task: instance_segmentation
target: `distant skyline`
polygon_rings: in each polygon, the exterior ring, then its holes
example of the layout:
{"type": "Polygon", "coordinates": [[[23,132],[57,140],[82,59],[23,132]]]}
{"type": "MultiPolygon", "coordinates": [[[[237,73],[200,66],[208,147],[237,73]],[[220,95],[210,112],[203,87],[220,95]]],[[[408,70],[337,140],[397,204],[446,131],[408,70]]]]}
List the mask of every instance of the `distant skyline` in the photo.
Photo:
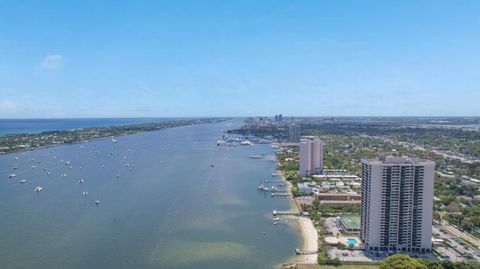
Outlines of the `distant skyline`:
{"type": "Polygon", "coordinates": [[[185,117],[274,115],[281,113],[287,116],[480,116],[480,1],[281,1],[136,1],[12,1],[0,0],[0,118],[185,117]]]}

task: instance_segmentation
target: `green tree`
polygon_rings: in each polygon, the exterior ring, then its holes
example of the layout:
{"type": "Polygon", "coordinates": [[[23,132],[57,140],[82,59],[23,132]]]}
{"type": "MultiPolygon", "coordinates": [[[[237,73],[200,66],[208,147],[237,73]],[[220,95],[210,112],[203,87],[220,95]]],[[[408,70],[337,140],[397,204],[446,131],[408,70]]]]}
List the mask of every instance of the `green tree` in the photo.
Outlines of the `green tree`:
{"type": "Polygon", "coordinates": [[[380,263],[380,269],[428,269],[428,267],[419,261],[419,260],[411,258],[410,256],[402,254],[397,254],[389,257],[380,263]]]}

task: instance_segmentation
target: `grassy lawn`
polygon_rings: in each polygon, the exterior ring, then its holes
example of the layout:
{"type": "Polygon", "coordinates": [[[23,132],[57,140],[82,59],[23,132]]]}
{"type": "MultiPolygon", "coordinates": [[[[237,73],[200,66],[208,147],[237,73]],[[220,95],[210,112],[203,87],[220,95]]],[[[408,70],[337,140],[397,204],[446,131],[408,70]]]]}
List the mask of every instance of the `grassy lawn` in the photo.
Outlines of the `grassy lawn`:
{"type": "Polygon", "coordinates": [[[299,265],[298,269],[377,269],[380,267],[376,265],[344,265],[338,266],[318,265],[299,265]]]}

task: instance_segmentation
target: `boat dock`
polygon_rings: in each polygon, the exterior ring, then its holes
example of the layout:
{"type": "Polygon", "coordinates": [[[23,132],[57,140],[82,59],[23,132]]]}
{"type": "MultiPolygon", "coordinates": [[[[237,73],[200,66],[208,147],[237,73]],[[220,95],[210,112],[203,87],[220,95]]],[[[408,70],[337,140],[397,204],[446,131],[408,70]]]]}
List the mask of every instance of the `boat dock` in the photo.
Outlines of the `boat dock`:
{"type": "Polygon", "coordinates": [[[273,216],[287,215],[296,216],[301,216],[301,213],[300,212],[288,211],[281,211],[273,210],[272,212],[273,216]]]}
{"type": "Polygon", "coordinates": [[[272,198],[274,196],[285,196],[283,197],[288,196],[292,195],[286,192],[272,192],[271,194],[272,198]]]}
{"type": "Polygon", "coordinates": [[[295,251],[296,255],[309,255],[316,254],[318,253],[318,249],[317,251],[303,251],[298,248],[296,248],[295,251]]]}

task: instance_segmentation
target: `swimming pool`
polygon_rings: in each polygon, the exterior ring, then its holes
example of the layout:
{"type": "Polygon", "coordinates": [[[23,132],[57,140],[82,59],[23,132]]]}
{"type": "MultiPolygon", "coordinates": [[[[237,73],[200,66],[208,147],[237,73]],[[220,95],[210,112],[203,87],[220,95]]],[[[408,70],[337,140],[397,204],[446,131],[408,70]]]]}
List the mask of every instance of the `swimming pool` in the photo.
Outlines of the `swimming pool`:
{"type": "Polygon", "coordinates": [[[348,238],[347,241],[348,245],[356,246],[355,245],[357,244],[357,240],[353,238],[348,238]]]}

